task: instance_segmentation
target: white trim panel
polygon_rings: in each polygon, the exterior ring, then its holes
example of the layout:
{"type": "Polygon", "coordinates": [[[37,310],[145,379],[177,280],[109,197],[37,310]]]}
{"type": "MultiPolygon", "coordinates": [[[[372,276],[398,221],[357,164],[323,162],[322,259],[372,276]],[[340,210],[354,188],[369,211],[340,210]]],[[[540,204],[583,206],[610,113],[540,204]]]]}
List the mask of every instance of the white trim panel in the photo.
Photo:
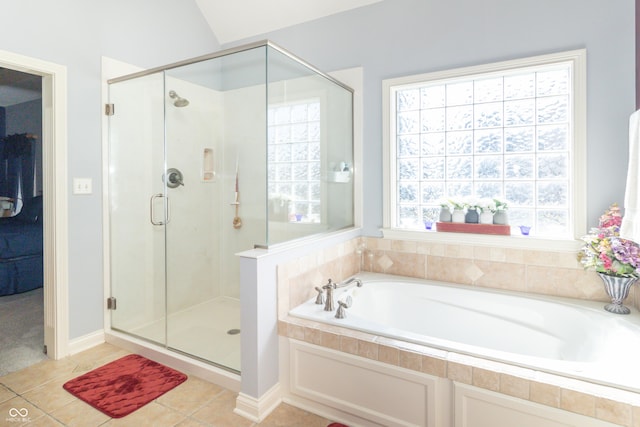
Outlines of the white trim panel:
{"type": "Polygon", "coordinates": [[[293,340],[290,340],[290,389],[291,393],[357,416],[378,424],[390,426],[417,426],[436,427],[442,412],[449,412],[447,393],[439,389],[441,380],[436,377],[390,366],[379,362],[293,340]]]}
{"type": "Polygon", "coordinates": [[[459,383],[454,383],[455,405],[455,427],[517,426],[522,427],[615,427],[615,424],[563,410],[546,406],[528,401],[459,383]]]}

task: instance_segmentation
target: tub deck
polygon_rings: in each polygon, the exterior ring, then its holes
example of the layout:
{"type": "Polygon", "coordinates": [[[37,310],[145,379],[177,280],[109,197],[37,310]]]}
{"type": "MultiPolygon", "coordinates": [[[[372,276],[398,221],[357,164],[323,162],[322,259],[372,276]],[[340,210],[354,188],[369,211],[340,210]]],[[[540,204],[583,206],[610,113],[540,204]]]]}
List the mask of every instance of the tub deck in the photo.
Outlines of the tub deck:
{"type": "Polygon", "coordinates": [[[336,301],[350,295],[354,304],[347,310],[347,319],[336,319],[333,312],[324,312],[322,306],[315,304],[315,299],[306,302],[290,311],[289,316],[371,334],[374,341],[395,340],[451,353],[504,363],[544,373],[550,373],[640,393],[640,375],[635,368],[640,350],[640,314],[634,308],[629,316],[614,315],[603,310],[603,302],[596,302],[495,290],[482,289],[431,281],[372,273],[362,273],[357,276],[365,282],[362,288],[351,287],[335,291],[336,301]]]}

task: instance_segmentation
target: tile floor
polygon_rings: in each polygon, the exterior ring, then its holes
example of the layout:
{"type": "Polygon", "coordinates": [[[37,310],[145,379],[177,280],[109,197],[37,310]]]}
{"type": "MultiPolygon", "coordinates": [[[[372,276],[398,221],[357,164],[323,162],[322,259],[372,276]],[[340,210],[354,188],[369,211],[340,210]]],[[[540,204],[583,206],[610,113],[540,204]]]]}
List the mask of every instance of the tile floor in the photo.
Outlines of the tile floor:
{"type": "Polygon", "coordinates": [[[0,426],[78,426],[82,427],[101,426],[144,426],[161,427],[168,426],[191,427],[203,426],[222,427],[254,427],[326,427],[331,421],[288,405],[282,404],[261,423],[256,424],[233,413],[236,393],[190,375],[187,381],[131,414],[119,419],[112,419],[65,391],[61,386],[68,380],[125,355],[129,352],[109,344],[103,344],[86,351],[58,361],[47,360],[13,373],[0,377],[0,426]],[[27,409],[28,413],[23,419],[15,410],[27,409]]]}

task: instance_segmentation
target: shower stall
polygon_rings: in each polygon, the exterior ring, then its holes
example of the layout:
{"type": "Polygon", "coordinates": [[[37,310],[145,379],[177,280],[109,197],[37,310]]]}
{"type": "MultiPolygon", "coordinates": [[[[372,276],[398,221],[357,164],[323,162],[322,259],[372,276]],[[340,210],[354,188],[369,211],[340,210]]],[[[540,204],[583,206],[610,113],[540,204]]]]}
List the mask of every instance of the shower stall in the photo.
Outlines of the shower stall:
{"type": "Polygon", "coordinates": [[[239,268],[237,253],[258,247],[270,248],[277,244],[353,226],[353,93],[349,88],[270,42],[264,41],[109,80],[109,166],[108,173],[110,296],[109,300],[111,329],[239,374],[241,350],[239,268]]]}

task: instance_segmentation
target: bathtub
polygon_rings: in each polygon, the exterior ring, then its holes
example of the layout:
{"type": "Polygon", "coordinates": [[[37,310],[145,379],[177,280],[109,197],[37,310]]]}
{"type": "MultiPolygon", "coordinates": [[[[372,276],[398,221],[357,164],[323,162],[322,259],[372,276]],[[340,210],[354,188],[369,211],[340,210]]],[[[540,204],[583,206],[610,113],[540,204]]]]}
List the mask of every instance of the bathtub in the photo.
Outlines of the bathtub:
{"type": "Polygon", "coordinates": [[[290,311],[291,316],[362,331],[376,336],[394,339],[460,354],[472,356],[634,391],[640,391],[640,375],[635,367],[640,356],[640,315],[634,308],[629,316],[610,314],[603,309],[604,303],[496,290],[489,290],[432,281],[372,273],[363,273],[356,276],[363,280],[363,287],[352,286],[334,291],[335,301],[344,300],[350,295],[353,301],[345,319],[335,319],[335,312],[325,312],[322,305],[315,304],[315,297],[290,311]]]}

